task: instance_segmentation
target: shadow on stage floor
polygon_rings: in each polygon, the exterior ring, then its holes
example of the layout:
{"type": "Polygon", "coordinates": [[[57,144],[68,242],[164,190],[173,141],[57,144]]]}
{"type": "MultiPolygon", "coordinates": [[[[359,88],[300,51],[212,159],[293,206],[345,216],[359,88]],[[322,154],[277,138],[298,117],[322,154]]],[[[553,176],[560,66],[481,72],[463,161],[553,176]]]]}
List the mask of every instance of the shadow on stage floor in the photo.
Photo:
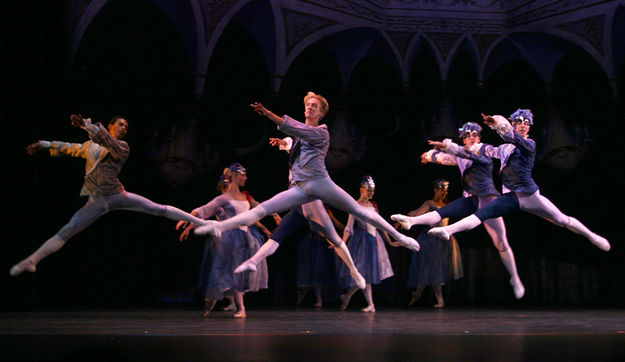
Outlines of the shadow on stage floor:
{"type": "Polygon", "coordinates": [[[516,361],[565,360],[596,361],[625,359],[625,310],[569,309],[440,309],[384,309],[370,315],[356,310],[343,312],[329,309],[250,310],[247,319],[232,319],[231,313],[219,311],[204,319],[197,310],[146,309],[134,310],[79,310],[12,312],[0,312],[0,347],[3,361],[135,361],[306,360],[382,361],[387,360],[455,360],[516,361]]]}

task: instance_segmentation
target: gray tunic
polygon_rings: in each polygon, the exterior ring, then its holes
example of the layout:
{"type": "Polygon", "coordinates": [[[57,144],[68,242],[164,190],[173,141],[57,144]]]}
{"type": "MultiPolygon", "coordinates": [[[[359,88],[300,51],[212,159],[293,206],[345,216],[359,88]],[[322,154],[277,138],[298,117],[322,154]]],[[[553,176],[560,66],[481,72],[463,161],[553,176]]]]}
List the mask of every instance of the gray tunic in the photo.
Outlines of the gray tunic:
{"type": "Polygon", "coordinates": [[[110,135],[106,128],[99,123],[94,125],[87,123],[84,128],[89,134],[91,140],[83,143],[71,143],[59,141],[40,141],[42,147],[49,149],[50,155],[54,157],[59,156],[67,156],[84,158],[86,161],[84,183],[80,193],[81,196],[100,195],[105,196],[117,194],[123,192],[124,188],[118,178],[118,175],[127,159],[129,155],[129,146],[125,141],[117,139],[110,135]]]}

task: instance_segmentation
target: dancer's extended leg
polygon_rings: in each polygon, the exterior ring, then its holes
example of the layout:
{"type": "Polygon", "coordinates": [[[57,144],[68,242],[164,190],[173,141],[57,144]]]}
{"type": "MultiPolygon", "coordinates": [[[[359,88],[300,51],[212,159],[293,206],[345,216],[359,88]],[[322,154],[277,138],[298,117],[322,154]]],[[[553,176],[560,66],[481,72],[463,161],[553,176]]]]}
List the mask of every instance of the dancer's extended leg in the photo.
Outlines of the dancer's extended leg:
{"type": "Polygon", "coordinates": [[[169,205],[164,205],[156,203],[140,195],[128,192],[122,192],[122,193],[106,197],[106,200],[110,211],[113,210],[126,210],[145,213],[157,216],[162,216],[172,220],[184,220],[199,226],[204,224],[205,220],[200,219],[173,206],[169,205]]]}
{"type": "Polygon", "coordinates": [[[432,225],[437,223],[441,221],[440,214],[436,211],[432,211],[421,215],[412,217],[399,214],[395,214],[391,216],[391,220],[398,222],[404,229],[408,230],[414,225],[432,225]]]}
{"type": "Polygon", "coordinates": [[[109,211],[104,197],[90,197],[86,204],[73,215],[69,222],[60,229],[58,233],[53,236],[45,242],[33,253],[10,269],[10,276],[16,276],[25,271],[32,272],[36,272],[36,265],[43,259],[49,255],[61,249],[70,238],[86,228],[94,222],[100,217],[109,211]]]}
{"type": "Polygon", "coordinates": [[[524,297],[525,289],[518,274],[514,255],[507,239],[505,225],[502,217],[484,220],[484,227],[491,238],[500,255],[500,258],[510,276],[510,283],[513,289],[516,300],[524,297]]]}
{"type": "Polygon", "coordinates": [[[351,214],[360,219],[371,224],[379,229],[387,232],[395,239],[411,250],[418,251],[420,246],[417,241],[412,238],[400,233],[381,217],[378,213],[369,210],[359,205],[356,200],[339,187],[328,177],[312,181],[303,182],[297,185],[307,194],[313,197],[325,201],[330,205],[351,214]]]}
{"type": "Polygon", "coordinates": [[[483,222],[475,215],[471,215],[463,219],[462,219],[455,223],[447,226],[437,227],[433,228],[428,231],[428,234],[435,235],[446,240],[449,240],[450,236],[458,232],[463,231],[470,230],[476,227],[483,222]]]}
{"type": "Polygon", "coordinates": [[[285,215],[277,229],[274,232],[271,239],[264,243],[254,255],[236,268],[233,273],[240,273],[246,271],[256,271],[256,266],[258,263],[274,253],[279,247],[282,242],[287,239],[296,232],[304,227],[308,227],[308,222],[304,216],[296,209],[293,209],[285,215]]]}
{"type": "Polygon", "coordinates": [[[320,200],[316,200],[302,205],[302,209],[304,216],[308,218],[311,222],[310,224],[314,231],[319,231],[324,234],[329,241],[334,245],[334,249],[336,253],[347,266],[351,275],[358,287],[362,289],[366,287],[366,282],[357,269],[354,263],[348,248],[336,232],[334,226],[321,201],[320,200]]]}
{"type": "Polygon", "coordinates": [[[274,253],[279,248],[280,244],[272,239],[270,239],[264,243],[254,255],[250,258],[237,267],[234,271],[234,273],[241,273],[247,271],[256,271],[256,265],[263,260],[274,253]]]}
{"type": "Polygon", "coordinates": [[[537,215],[557,225],[564,227],[576,233],[584,236],[592,242],[596,246],[602,250],[609,251],[611,247],[607,239],[593,232],[578,220],[563,213],[547,198],[543,196],[537,191],[531,195],[518,195],[520,208],[524,211],[537,215]]]}
{"type": "Polygon", "coordinates": [[[412,217],[399,214],[392,215],[391,219],[400,223],[404,229],[410,229],[411,226],[416,225],[433,225],[445,218],[459,218],[468,216],[477,210],[478,206],[478,198],[474,196],[470,197],[462,198],[457,199],[446,205],[436,210],[418,216],[412,217]]]}
{"type": "Polygon", "coordinates": [[[471,215],[462,219],[456,223],[446,226],[432,228],[428,232],[428,234],[436,235],[448,241],[449,237],[457,232],[470,230],[476,227],[483,222],[483,220],[504,216],[519,210],[519,202],[515,193],[511,192],[498,197],[487,206],[481,208],[471,215]]]}
{"type": "Polygon", "coordinates": [[[315,199],[308,196],[299,188],[295,186],[274,196],[268,200],[264,201],[259,205],[245,212],[238,214],[231,218],[221,221],[205,221],[203,226],[194,229],[195,233],[201,235],[210,235],[219,237],[223,231],[229,230],[241,226],[247,226],[252,224],[261,219],[267,215],[284,211],[311,201],[315,199]]]}

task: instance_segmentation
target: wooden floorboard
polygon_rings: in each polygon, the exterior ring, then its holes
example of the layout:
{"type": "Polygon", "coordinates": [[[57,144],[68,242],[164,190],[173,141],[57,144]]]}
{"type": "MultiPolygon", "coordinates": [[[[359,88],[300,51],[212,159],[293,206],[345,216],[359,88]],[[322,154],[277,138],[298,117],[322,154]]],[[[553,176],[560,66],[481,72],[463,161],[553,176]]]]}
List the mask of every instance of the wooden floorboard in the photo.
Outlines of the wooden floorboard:
{"type": "Polygon", "coordinates": [[[207,318],[202,318],[199,309],[181,309],[72,310],[0,312],[0,349],[4,360],[19,361],[106,361],[285,360],[377,360],[500,360],[504,361],[531,360],[577,360],[582,361],[625,360],[625,310],[615,309],[495,309],[491,308],[433,309],[383,309],[373,313],[363,313],[356,310],[341,312],[334,309],[271,309],[249,310],[247,319],[234,319],[229,312],[215,311],[207,318]]]}

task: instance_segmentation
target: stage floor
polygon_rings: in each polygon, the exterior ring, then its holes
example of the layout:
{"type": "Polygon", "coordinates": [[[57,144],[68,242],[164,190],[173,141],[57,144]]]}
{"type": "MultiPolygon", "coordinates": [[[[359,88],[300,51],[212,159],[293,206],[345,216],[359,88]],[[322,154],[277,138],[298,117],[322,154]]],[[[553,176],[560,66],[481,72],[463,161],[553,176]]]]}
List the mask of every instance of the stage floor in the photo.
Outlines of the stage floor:
{"type": "Polygon", "coordinates": [[[193,309],[72,310],[17,312],[0,312],[0,349],[3,361],[188,361],[252,360],[273,361],[342,360],[347,361],[370,360],[470,360],[503,361],[577,360],[582,361],[625,360],[625,310],[571,309],[501,309],[478,307],[474,308],[416,309],[381,309],[374,313],[362,313],[356,309],[343,312],[332,309],[274,309],[248,310],[248,319],[233,319],[230,312],[215,311],[207,318],[201,318],[201,311],[193,309]]]}

